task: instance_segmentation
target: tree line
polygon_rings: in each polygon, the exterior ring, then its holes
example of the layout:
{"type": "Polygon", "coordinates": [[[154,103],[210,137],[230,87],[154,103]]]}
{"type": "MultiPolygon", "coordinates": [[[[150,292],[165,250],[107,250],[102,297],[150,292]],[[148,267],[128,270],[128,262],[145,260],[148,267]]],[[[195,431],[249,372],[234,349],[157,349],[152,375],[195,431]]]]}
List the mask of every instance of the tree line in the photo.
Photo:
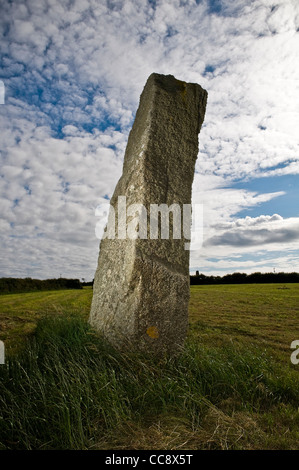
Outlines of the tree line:
{"type": "Polygon", "coordinates": [[[28,277],[29,278],[0,278],[0,294],[18,293],[22,293],[38,291],[54,290],[69,289],[83,289],[79,279],[68,279],[64,278],[41,280],[37,279],[33,279],[28,277]]]}
{"type": "Polygon", "coordinates": [[[223,276],[208,276],[197,272],[196,275],[190,275],[190,284],[193,285],[221,284],[238,284],[261,283],[299,283],[299,273],[295,272],[292,273],[278,272],[263,273],[257,272],[249,274],[236,272],[237,273],[227,274],[223,276]]]}
{"type": "MultiPolygon", "coordinates": [[[[221,276],[205,275],[198,272],[194,275],[190,275],[190,285],[234,284],[267,283],[299,283],[299,273],[296,272],[290,273],[279,272],[263,273],[258,272],[249,274],[238,272],[221,276]]],[[[38,291],[69,289],[81,289],[85,286],[93,286],[93,281],[87,282],[82,282],[78,279],[74,279],[60,278],[43,280],[28,278],[0,278],[0,294],[18,293],[22,293],[38,291]]]]}

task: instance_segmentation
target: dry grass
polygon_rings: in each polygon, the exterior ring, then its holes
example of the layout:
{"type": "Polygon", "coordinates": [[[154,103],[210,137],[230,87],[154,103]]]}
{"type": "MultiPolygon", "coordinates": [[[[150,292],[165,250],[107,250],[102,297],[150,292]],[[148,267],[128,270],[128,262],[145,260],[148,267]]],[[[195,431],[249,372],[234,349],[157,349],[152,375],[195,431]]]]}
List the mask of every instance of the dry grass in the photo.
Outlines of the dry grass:
{"type": "Polygon", "coordinates": [[[232,342],[244,345],[254,345],[266,350],[287,366],[290,362],[290,344],[295,339],[299,339],[299,284],[245,284],[239,285],[191,286],[191,297],[189,309],[189,316],[193,331],[197,330],[201,341],[211,344],[224,344],[228,342],[232,342]]]}
{"type": "Polygon", "coordinates": [[[93,290],[44,292],[28,294],[14,294],[0,297],[0,339],[4,340],[8,353],[12,355],[11,365],[4,374],[1,384],[0,448],[46,448],[57,448],[57,441],[65,448],[88,449],[159,449],[163,450],[230,449],[299,449],[299,396],[298,367],[290,363],[290,342],[298,338],[299,284],[280,285],[261,285],[191,286],[190,328],[186,354],[177,362],[153,362],[145,358],[121,357],[100,344],[86,325],[93,290]],[[44,328],[39,322],[46,315],[50,321],[44,328]],[[25,337],[30,337],[25,356],[23,346],[25,337]],[[50,323],[58,314],[58,324],[50,323]],[[69,323],[69,315],[77,321],[69,323]],[[13,422],[11,431],[6,425],[13,422]],[[37,323],[39,334],[35,334],[37,323]]]}

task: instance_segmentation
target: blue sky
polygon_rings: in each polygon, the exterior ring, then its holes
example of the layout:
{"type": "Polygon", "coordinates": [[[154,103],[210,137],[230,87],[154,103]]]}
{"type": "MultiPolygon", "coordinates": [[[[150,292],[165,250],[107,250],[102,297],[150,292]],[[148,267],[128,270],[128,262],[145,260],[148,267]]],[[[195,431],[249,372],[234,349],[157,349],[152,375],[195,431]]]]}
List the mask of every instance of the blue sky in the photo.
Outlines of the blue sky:
{"type": "Polygon", "coordinates": [[[199,83],[209,93],[206,117],[199,138],[199,151],[193,187],[193,202],[204,205],[204,243],[202,249],[191,252],[190,268],[208,274],[281,270],[299,271],[299,208],[298,204],[299,154],[298,138],[299,118],[298,102],[299,80],[299,3],[295,0],[104,0],[20,0],[14,1],[2,0],[0,8],[1,60],[0,79],[5,88],[5,103],[0,105],[0,198],[1,218],[0,222],[1,254],[0,276],[28,276],[42,278],[62,276],[92,279],[96,268],[99,242],[95,235],[96,207],[110,198],[121,173],[125,147],[146,79],[153,72],[171,74],[184,81],[199,83]]]}
{"type": "Polygon", "coordinates": [[[261,211],[268,214],[274,211],[274,212],[279,214],[285,218],[296,216],[299,217],[299,193],[298,176],[290,174],[291,175],[286,175],[263,178],[264,177],[249,179],[248,181],[234,182],[233,187],[241,189],[241,188],[260,193],[266,191],[271,193],[276,191],[285,193],[278,196],[275,200],[271,200],[249,209],[242,210],[237,215],[240,217],[248,215],[252,217],[256,217],[260,215],[261,211]]]}

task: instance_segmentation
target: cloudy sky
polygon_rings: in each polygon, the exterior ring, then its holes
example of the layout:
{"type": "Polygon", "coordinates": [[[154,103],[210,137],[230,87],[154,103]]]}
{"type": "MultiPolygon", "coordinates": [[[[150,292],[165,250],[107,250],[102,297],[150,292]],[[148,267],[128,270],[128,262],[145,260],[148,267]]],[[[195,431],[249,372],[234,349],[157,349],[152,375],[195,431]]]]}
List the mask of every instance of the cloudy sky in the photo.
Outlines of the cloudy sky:
{"type": "Polygon", "coordinates": [[[153,72],[173,75],[180,80],[199,83],[209,94],[206,116],[199,140],[199,151],[193,188],[193,202],[204,204],[204,245],[200,250],[191,252],[190,268],[208,274],[223,274],[233,272],[299,271],[299,151],[298,140],[299,118],[299,0],[12,0],[0,0],[1,51],[0,92],[5,89],[4,104],[0,104],[0,196],[1,276],[46,278],[59,276],[92,279],[96,268],[99,242],[95,235],[96,207],[109,199],[120,176],[127,139],[138,105],[139,97],[148,76],[153,72]]]}

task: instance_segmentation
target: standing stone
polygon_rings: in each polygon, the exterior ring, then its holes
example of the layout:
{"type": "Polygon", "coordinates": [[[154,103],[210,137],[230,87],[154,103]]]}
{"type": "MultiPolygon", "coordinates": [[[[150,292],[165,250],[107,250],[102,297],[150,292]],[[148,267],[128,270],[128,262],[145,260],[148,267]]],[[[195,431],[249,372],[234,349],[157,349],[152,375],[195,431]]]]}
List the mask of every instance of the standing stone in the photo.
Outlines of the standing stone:
{"type": "MultiPolygon", "coordinates": [[[[152,204],[165,204],[169,207],[177,203],[183,212],[183,204],[191,204],[191,194],[195,164],[198,152],[198,134],[204,119],[207,97],[207,92],[196,84],[179,81],[170,75],[166,76],[154,73],[148,79],[140,98],[140,102],[132,129],[129,136],[123,164],[123,173],[116,187],[110,203],[115,213],[115,239],[109,228],[101,240],[97,271],[95,275],[90,320],[91,325],[103,334],[114,345],[121,348],[132,347],[156,353],[175,353],[183,346],[188,326],[189,281],[189,251],[185,249],[186,237],[177,238],[173,237],[175,231],[170,219],[170,235],[168,239],[161,239],[161,229],[156,240],[151,238],[156,235],[149,218],[157,222],[157,216],[152,214],[152,204]],[[127,237],[126,231],[132,230],[132,224],[140,238],[127,237]],[[141,215],[147,217],[146,228],[140,219],[141,215]],[[139,204],[132,209],[128,208],[133,204],[139,204]],[[124,207],[128,210],[129,214],[124,214],[124,207]]],[[[171,213],[174,222],[175,213],[171,213]]]]}

